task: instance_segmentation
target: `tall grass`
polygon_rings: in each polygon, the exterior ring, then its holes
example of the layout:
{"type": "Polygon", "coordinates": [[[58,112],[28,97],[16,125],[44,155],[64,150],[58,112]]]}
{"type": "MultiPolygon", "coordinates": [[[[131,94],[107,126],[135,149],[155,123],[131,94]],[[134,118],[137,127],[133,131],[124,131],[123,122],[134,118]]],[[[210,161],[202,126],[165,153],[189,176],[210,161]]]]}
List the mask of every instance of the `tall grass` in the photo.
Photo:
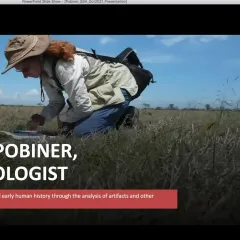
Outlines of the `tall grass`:
{"type": "MultiPolygon", "coordinates": [[[[69,167],[66,181],[50,183],[43,182],[13,182],[0,181],[0,187],[13,189],[26,188],[45,188],[100,189],[105,188],[130,189],[179,189],[179,208],[175,210],[151,210],[132,211],[128,210],[110,211],[71,210],[53,211],[48,210],[35,211],[31,210],[19,211],[0,210],[0,220],[4,223],[23,223],[22,218],[28,225],[43,222],[47,224],[99,223],[114,224],[122,223],[129,224],[143,224],[148,223],[167,224],[239,223],[240,219],[238,203],[240,196],[240,113],[236,112],[227,112],[164,110],[152,110],[146,111],[142,110],[140,116],[144,125],[143,129],[121,130],[102,136],[98,135],[85,139],[77,139],[59,140],[72,144],[73,152],[78,154],[78,159],[74,162],[68,159],[18,159],[10,160],[1,154],[1,166],[11,165],[14,169],[20,165],[30,167],[34,165],[44,166],[57,165],[65,165],[69,167]]],[[[11,130],[24,127],[29,115],[40,110],[35,108],[4,107],[1,112],[6,113],[0,117],[0,129],[11,130]]],[[[56,129],[56,122],[48,124],[45,128],[52,131],[56,129]]]]}

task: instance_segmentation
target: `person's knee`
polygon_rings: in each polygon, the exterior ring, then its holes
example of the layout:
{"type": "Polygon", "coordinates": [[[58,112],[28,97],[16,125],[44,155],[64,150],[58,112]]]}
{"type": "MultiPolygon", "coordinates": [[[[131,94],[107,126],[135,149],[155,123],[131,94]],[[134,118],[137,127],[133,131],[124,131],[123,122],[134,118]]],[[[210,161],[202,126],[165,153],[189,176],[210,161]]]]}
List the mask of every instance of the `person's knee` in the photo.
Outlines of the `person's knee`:
{"type": "Polygon", "coordinates": [[[89,135],[91,134],[91,130],[90,128],[80,124],[76,126],[75,126],[72,132],[72,135],[76,137],[80,137],[89,135]]]}
{"type": "Polygon", "coordinates": [[[117,106],[111,106],[107,108],[102,109],[94,113],[91,117],[80,123],[75,126],[72,133],[73,136],[80,137],[87,136],[98,133],[102,133],[105,134],[112,130],[116,128],[116,124],[123,114],[124,114],[128,107],[131,101],[130,99],[131,97],[129,93],[124,89],[122,89],[122,91],[126,100],[122,103],[117,106]]]}
{"type": "Polygon", "coordinates": [[[78,137],[86,137],[92,135],[102,133],[100,134],[105,134],[109,132],[109,131],[113,129],[113,127],[108,125],[107,126],[103,125],[99,126],[89,125],[85,126],[80,124],[74,128],[72,134],[73,136],[78,137]]]}

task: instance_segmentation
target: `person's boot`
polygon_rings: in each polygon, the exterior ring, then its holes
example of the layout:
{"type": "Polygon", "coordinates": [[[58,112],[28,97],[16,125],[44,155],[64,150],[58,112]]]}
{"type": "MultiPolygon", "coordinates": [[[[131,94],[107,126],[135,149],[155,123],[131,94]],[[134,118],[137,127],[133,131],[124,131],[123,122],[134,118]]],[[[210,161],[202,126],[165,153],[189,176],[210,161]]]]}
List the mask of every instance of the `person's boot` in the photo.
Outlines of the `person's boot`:
{"type": "Polygon", "coordinates": [[[136,108],[132,106],[129,106],[127,109],[127,110],[124,115],[120,118],[116,126],[117,130],[122,126],[123,127],[128,128],[132,128],[140,122],[139,119],[139,110],[136,108]]]}
{"type": "Polygon", "coordinates": [[[62,135],[66,137],[66,138],[72,135],[72,132],[74,128],[74,123],[69,123],[61,122],[59,118],[59,116],[57,116],[58,130],[60,135],[62,135]]]}

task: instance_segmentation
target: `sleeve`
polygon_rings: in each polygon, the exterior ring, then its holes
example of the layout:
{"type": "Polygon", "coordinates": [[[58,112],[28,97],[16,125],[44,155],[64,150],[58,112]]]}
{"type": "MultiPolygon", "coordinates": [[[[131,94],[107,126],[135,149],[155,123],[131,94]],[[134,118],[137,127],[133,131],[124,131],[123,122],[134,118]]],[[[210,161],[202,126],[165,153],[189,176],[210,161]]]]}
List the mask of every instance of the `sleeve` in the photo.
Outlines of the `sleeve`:
{"type": "Polygon", "coordinates": [[[61,60],[57,63],[56,68],[56,73],[60,82],[64,88],[68,96],[70,102],[73,107],[69,109],[66,109],[59,114],[59,121],[72,123],[90,115],[93,110],[91,101],[85,84],[85,80],[84,76],[89,70],[89,65],[86,59],[80,56],[76,56],[74,61],[66,62],[61,60]]]}
{"type": "Polygon", "coordinates": [[[45,106],[40,114],[41,116],[45,117],[46,121],[52,120],[55,117],[61,112],[64,107],[65,103],[65,99],[61,91],[59,91],[47,83],[46,82],[43,86],[43,88],[47,95],[49,99],[49,102],[47,106],[45,106]]]}

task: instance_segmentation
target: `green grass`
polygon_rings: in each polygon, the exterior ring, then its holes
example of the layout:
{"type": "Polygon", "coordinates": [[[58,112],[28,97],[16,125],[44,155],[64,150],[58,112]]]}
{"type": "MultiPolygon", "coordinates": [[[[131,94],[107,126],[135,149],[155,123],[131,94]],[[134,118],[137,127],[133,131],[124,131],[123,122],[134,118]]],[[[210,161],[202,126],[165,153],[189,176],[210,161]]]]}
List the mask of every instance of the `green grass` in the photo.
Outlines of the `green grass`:
{"type": "MultiPolygon", "coordinates": [[[[18,189],[23,188],[45,188],[100,189],[104,188],[145,189],[179,189],[179,208],[175,210],[143,210],[139,211],[121,210],[96,211],[92,210],[41,210],[37,211],[29,210],[0,210],[0,222],[10,224],[19,223],[34,224],[43,222],[47,224],[84,224],[88,223],[115,224],[123,223],[128,224],[171,224],[240,223],[240,217],[238,203],[240,199],[240,177],[239,173],[240,167],[240,112],[153,110],[146,111],[142,110],[140,116],[144,125],[144,129],[123,130],[106,135],[85,139],[76,139],[60,140],[72,144],[73,152],[78,154],[78,158],[75,162],[68,159],[8,159],[1,154],[1,166],[7,166],[11,165],[13,169],[20,165],[30,167],[38,164],[39,166],[62,165],[69,166],[66,181],[49,183],[50,182],[16,181],[10,182],[0,181],[0,188],[18,189]]],[[[16,129],[23,128],[30,115],[41,110],[41,108],[19,107],[1,107],[0,129],[12,131],[16,129]]],[[[56,130],[56,121],[48,124],[45,128],[49,130],[56,130]]]]}

